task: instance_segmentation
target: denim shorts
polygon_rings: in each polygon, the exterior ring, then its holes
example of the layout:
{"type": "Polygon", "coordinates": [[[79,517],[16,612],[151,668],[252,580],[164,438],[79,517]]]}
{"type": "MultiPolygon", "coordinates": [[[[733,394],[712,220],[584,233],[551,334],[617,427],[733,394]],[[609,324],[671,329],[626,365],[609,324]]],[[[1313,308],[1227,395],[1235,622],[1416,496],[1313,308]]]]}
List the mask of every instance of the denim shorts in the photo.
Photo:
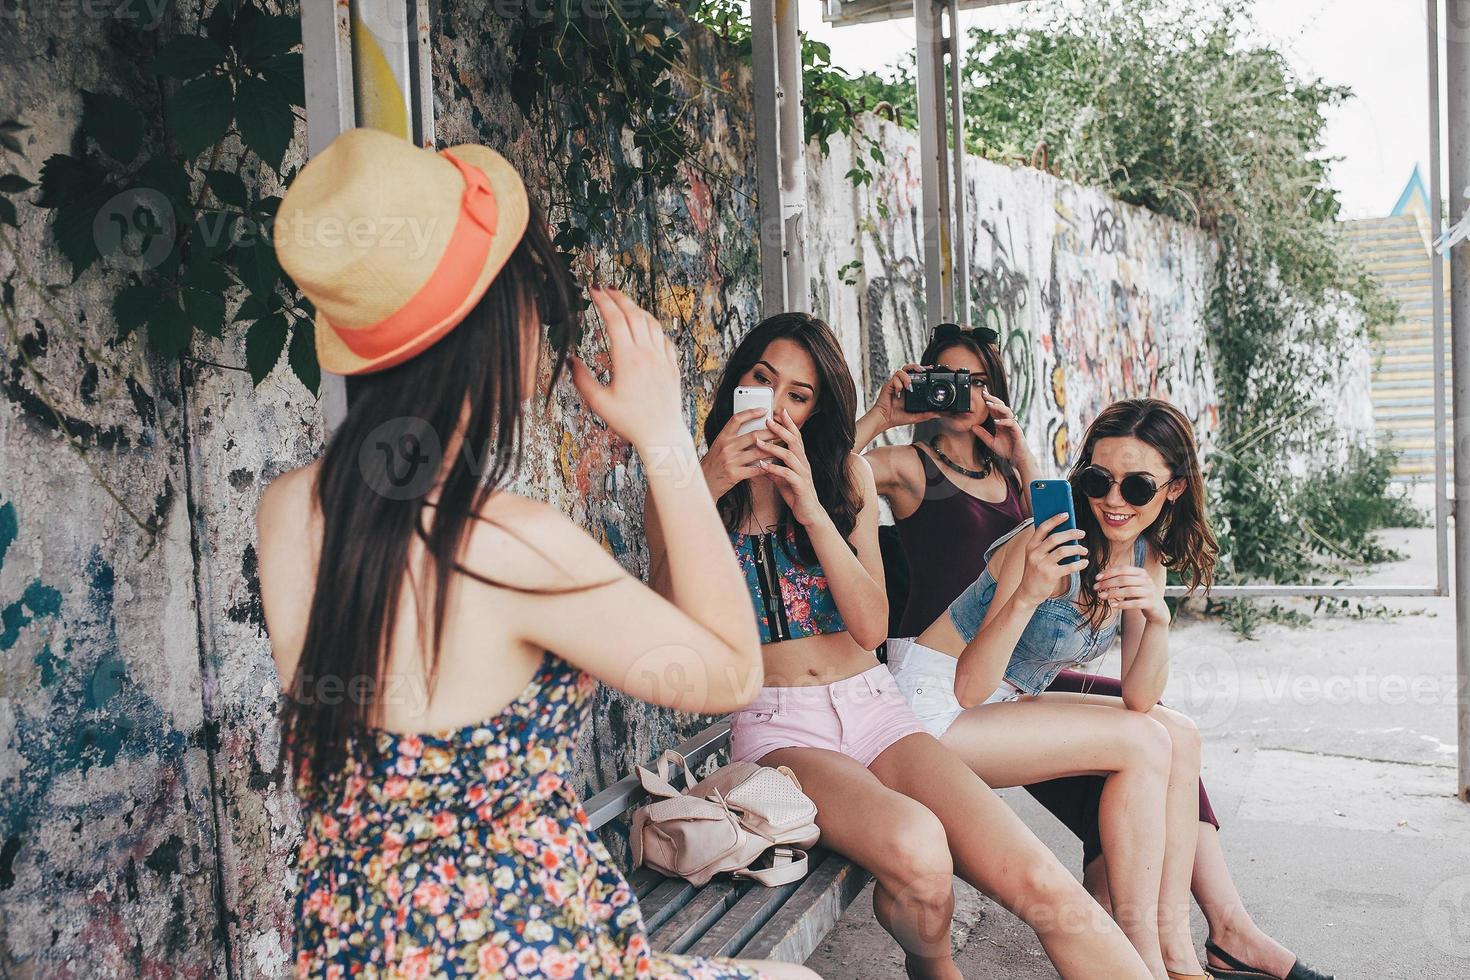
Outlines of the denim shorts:
{"type": "Polygon", "coordinates": [[[925,731],[886,668],[881,663],[861,673],[827,685],[762,688],[754,702],[732,714],[731,760],[756,762],[776,749],[798,747],[822,748],[842,753],[867,767],[886,749],[904,737],[925,731]]]}
{"type": "MultiPolygon", "coordinates": [[[[965,709],[955,698],[954,687],[958,659],[918,643],[912,638],[890,638],[887,643],[888,666],[899,689],[926,730],[937,738],[941,737],[965,709]]],[[[1005,679],[984,703],[988,704],[1019,699],[1025,693],[1005,679]]]]}

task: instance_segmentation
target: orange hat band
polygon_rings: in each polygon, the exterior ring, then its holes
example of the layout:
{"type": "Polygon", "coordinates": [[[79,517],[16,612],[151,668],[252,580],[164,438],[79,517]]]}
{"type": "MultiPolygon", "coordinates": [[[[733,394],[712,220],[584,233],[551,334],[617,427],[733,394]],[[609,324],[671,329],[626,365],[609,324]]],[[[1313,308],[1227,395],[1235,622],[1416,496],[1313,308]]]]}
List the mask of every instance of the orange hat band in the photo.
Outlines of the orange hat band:
{"type": "Polygon", "coordinates": [[[439,151],[462,173],[466,185],[455,227],[447,246],[429,279],[402,307],[386,318],[366,327],[351,329],[332,325],[343,343],[357,356],[370,359],[382,357],[421,337],[425,327],[448,319],[461,307],[483,272],[498,219],[498,211],[493,191],[484,172],[461,161],[447,151],[439,151]]]}

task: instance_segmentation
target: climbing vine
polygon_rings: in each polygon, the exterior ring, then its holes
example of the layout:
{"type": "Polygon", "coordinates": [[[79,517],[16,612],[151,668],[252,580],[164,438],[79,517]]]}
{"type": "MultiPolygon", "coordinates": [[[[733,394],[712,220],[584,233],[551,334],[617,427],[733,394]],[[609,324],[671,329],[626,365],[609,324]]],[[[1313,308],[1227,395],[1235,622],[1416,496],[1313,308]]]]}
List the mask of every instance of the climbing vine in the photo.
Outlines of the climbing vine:
{"type": "MultiPolygon", "coordinates": [[[[305,97],[299,23],[295,16],[269,12],[252,0],[220,0],[201,21],[199,34],[181,33],[148,52],[152,32],[134,28],[128,43],[148,54],[144,76],[153,81],[122,94],[83,90],[76,152],[52,154],[41,164],[38,195],[31,203],[50,210],[49,237],[71,266],[73,282],[95,266],[119,274],[110,305],[120,341],[137,333],[151,349],[169,358],[188,352],[197,333],[220,338],[232,323],[245,330],[246,369],[258,384],[287,351],[291,370],[313,392],[318,385],[310,304],[278,266],[268,233],[281,198],[263,192],[262,172],[274,173],[282,186],[290,177],[280,169],[305,97]]],[[[28,191],[36,184],[15,175],[0,183],[0,192],[28,191]]],[[[0,197],[0,222],[17,224],[13,202],[0,197]]],[[[118,28],[125,30],[138,19],[117,15],[118,28]]],[[[151,12],[155,20],[167,14],[168,4],[151,12]]]]}

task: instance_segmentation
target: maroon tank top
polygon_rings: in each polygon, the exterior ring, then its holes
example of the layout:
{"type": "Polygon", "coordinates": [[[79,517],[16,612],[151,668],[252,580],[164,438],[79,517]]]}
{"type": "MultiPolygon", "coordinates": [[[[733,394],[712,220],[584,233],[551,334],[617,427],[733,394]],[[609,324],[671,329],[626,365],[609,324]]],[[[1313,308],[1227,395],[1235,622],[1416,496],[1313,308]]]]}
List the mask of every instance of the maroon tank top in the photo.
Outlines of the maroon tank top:
{"type": "Polygon", "coordinates": [[[992,543],[1026,519],[1014,480],[1007,476],[1007,496],[1000,504],[980,500],[949,481],[930,456],[914,444],[925,471],[925,492],[918,508],[908,517],[894,521],[909,568],[909,595],[896,636],[911,637],[919,634],[941,616],[955,598],[979,577],[985,566],[985,553],[992,543]]]}

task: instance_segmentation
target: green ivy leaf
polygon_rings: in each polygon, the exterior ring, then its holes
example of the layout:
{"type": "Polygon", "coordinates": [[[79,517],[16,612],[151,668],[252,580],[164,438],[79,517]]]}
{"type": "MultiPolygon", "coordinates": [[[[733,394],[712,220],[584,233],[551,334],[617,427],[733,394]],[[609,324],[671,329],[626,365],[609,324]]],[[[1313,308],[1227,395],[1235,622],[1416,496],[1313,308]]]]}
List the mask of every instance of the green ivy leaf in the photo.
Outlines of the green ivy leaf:
{"type": "Polygon", "coordinates": [[[299,53],[288,53],[267,59],[258,67],[262,77],[275,88],[288,103],[295,106],[304,106],[304,68],[303,55],[299,53]]]}
{"type": "Polygon", "coordinates": [[[222,170],[204,170],[207,185],[221,203],[245,209],[249,202],[249,196],[244,183],[235,173],[222,170]]]}
{"type": "Polygon", "coordinates": [[[171,39],[163,45],[150,68],[153,73],[183,80],[194,78],[224,64],[227,58],[226,50],[208,38],[194,35],[181,35],[171,39]]]}
{"type": "Polygon", "coordinates": [[[36,202],[39,207],[54,208],[78,202],[96,193],[98,186],[107,180],[107,174],[91,159],[84,157],[73,157],[63,154],[54,154],[43,163],[40,175],[41,183],[41,194],[36,202]]]}
{"type": "Polygon", "coordinates": [[[181,279],[181,285],[187,288],[211,292],[222,296],[232,287],[232,281],[224,268],[214,261],[193,261],[181,279]]]}
{"type": "Polygon", "coordinates": [[[263,61],[285,53],[301,43],[301,32],[299,19],[293,16],[269,15],[257,7],[251,5],[241,8],[236,20],[239,54],[242,62],[253,68],[260,68],[263,61]]]}
{"type": "Polygon", "coordinates": [[[283,314],[275,314],[269,317],[256,321],[248,330],[246,338],[246,356],[247,366],[254,382],[257,386],[268,376],[279,360],[287,340],[288,322],[283,314]]]}
{"type": "Polygon", "coordinates": [[[281,309],[279,298],[274,292],[266,297],[262,297],[253,293],[249,293],[237,309],[232,320],[236,322],[248,322],[267,318],[281,309]]]}
{"type": "Polygon", "coordinates": [[[254,241],[247,245],[242,245],[237,249],[235,266],[238,273],[250,291],[258,295],[267,296],[273,294],[281,275],[281,270],[272,243],[258,236],[254,241]]]}
{"type": "Polygon", "coordinates": [[[150,347],[166,357],[174,357],[182,353],[188,346],[192,336],[192,329],[189,317],[172,299],[164,298],[150,311],[147,320],[148,339],[150,347]]]}
{"type": "Polygon", "coordinates": [[[228,77],[214,73],[186,83],[180,89],[170,108],[170,121],[179,145],[191,160],[223,138],[228,130],[235,111],[234,98],[228,77]]]}
{"type": "Polygon", "coordinates": [[[17,212],[14,203],[7,198],[0,197],[0,224],[7,224],[19,228],[17,212]]]}
{"type": "Polygon", "coordinates": [[[192,213],[193,204],[191,179],[182,165],[168,156],[156,156],[144,163],[133,176],[133,186],[157,190],[165,195],[173,205],[177,216],[182,220],[192,213]]]}
{"type": "Polygon", "coordinates": [[[316,353],[314,335],[314,323],[309,319],[300,319],[294,325],[288,355],[288,362],[292,371],[305,387],[315,396],[319,393],[321,372],[316,353]]]}
{"type": "Polygon", "coordinates": [[[143,328],[153,310],[168,302],[159,289],[146,285],[132,285],[123,288],[113,297],[112,312],[118,327],[118,339],[122,340],[135,331],[143,328]]]}
{"type": "Polygon", "coordinates": [[[189,239],[193,256],[197,259],[214,259],[225,253],[232,244],[233,227],[239,216],[235,213],[215,210],[199,212],[192,225],[189,239]]]}
{"type": "Polygon", "coordinates": [[[238,5],[234,0],[218,0],[205,22],[206,34],[210,39],[223,46],[231,46],[235,39],[235,10],[238,5]]]}
{"type": "Polygon", "coordinates": [[[107,155],[120,163],[128,164],[136,157],[141,145],[146,125],[142,113],[131,102],[109,94],[91,92],[83,88],[81,92],[83,104],[81,128],[83,134],[96,142],[107,155]]]}
{"type": "Polygon", "coordinates": [[[289,101],[283,97],[274,85],[262,79],[244,78],[239,81],[236,124],[243,142],[264,162],[277,171],[295,130],[295,117],[289,101]]]}
{"type": "Polygon", "coordinates": [[[9,194],[22,192],[35,186],[32,182],[17,174],[0,175],[0,193],[9,194]]]}
{"type": "Polygon", "coordinates": [[[222,295],[198,289],[186,288],[183,292],[184,307],[192,326],[209,335],[217,338],[223,335],[225,320],[225,302],[222,295]]]}

